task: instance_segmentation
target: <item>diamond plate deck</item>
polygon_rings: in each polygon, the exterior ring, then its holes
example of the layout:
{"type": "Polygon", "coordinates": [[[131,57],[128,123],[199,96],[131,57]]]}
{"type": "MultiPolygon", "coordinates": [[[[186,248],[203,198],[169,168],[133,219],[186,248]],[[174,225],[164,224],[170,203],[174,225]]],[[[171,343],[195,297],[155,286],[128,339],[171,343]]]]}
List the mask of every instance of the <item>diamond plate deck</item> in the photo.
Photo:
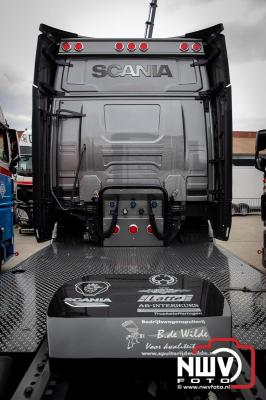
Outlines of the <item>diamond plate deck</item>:
{"type": "Polygon", "coordinates": [[[231,306],[233,321],[233,337],[237,338],[243,343],[253,344],[256,349],[266,349],[266,276],[248,265],[230,253],[210,242],[184,245],[180,244],[167,248],[101,248],[93,247],[83,244],[67,244],[55,243],[33,255],[13,269],[2,274],[0,280],[0,352],[35,352],[46,332],[46,312],[49,303],[54,293],[64,282],[90,274],[125,274],[183,273],[191,276],[195,276],[212,281],[219,289],[223,291],[231,306]],[[245,286],[253,292],[240,290],[245,286]]]}

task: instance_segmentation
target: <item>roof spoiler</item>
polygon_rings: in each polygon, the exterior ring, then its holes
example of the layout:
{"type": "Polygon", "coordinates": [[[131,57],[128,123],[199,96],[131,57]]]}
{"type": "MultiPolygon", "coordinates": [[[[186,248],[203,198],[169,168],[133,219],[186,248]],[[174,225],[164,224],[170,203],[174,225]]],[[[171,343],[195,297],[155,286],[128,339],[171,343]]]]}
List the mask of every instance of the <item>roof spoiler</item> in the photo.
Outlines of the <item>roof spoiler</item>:
{"type": "MultiPolygon", "coordinates": [[[[208,41],[212,36],[216,36],[216,35],[221,33],[224,29],[224,27],[222,23],[215,25],[202,30],[197,31],[185,34],[185,35],[180,37],[194,38],[203,39],[201,40],[208,41]]],[[[59,41],[62,39],[67,38],[71,38],[84,37],[75,33],[61,30],[47,25],[45,24],[40,24],[39,30],[45,35],[48,36],[52,36],[55,40],[59,41]]]]}
{"type": "Polygon", "coordinates": [[[224,29],[224,27],[222,23],[215,25],[202,30],[197,31],[186,34],[185,33],[185,37],[190,38],[196,38],[201,39],[207,42],[212,36],[215,36],[221,33],[224,29]]]}
{"type": "Polygon", "coordinates": [[[72,38],[80,37],[78,34],[61,30],[44,24],[40,24],[39,28],[40,32],[47,36],[51,36],[58,41],[59,41],[63,38],[72,38]]]}

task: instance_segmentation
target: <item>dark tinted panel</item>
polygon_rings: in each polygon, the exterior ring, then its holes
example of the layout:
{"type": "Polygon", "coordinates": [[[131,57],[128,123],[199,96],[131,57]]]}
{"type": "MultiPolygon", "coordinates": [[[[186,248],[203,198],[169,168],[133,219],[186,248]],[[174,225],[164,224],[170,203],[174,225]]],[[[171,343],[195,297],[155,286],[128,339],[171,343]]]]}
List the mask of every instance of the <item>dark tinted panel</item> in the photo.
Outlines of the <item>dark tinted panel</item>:
{"type": "Polygon", "coordinates": [[[163,59],[147,58],[121,59],[108,58],[110,59],[74,59],[70,60],[72,67],[68,66],[64,68],[62,87],[65,91],[76,92],[156,92],[187,91],[197,91],[201,89],[201,79],[199,71],[199,67],[194,67],[192,58],[182,59],[167,58],[163,59]]]}

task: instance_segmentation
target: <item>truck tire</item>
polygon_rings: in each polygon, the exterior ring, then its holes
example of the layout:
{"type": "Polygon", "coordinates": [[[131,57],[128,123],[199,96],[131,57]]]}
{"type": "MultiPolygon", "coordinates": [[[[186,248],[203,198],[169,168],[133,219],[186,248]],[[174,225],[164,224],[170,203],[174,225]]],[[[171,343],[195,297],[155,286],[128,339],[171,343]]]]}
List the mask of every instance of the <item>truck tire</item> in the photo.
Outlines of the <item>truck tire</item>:
{"type": "Polygon", "coordinates": [[[238,206],[236,204],[232,204],[232,215],[236,215],[239,211],[238,206]]]}
{"type": "Polygon", "coordinates": [[[246,216],[250,213],[250,209],[248,205],[244,203],[240,203],[238,207],[239,207],[239,212],[242,216],[246,216]]]}
{"type": "Polygon", "coordinates": [[[16,225],[17,224],[17,220],[16,209],[14,209],[13,212],[13,225],[16,225]]]}

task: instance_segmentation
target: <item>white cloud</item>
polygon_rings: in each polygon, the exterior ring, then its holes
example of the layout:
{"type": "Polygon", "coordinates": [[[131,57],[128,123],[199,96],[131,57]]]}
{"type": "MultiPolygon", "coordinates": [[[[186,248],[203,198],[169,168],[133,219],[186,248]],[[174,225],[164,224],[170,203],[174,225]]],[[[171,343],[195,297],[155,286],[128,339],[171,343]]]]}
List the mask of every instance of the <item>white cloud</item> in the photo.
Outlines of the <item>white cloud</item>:
{"type": "Polygon", "coordinates": [[[31,117],[29,115],[15,114],[7,112],[5,115],[8,121],[13,120],[13,121],[17,121],[19,123],[27,124],[27,126],[30,126],[31,124],[31,117]]]}
{"type": "MultiPolygon", "coordinates": [[[[44,8],[43,0],[15,0],[3,3],[1,10],[3,16],[0,26],[1,50],[2,57],[0,63],[0,103],[9,121],[10,126],[20,129],[29,128],[29,122],[31,118],[31,96],[35,54],[38,31],[38,26],[42,22],[55,27],[88,36],[103,37],[142,37],[145,28],[144,24],[148,15],[149,0],[136,0],[132,1],[126,0],[78,0],[74,2],[69,0],[46,0],[44,8]]],[[[154,36],[159,37],[174,36],[197,30],[222,22],[224,23],[231,70],[231,78],[233,89],[233,105],[234,129],[253,129],[251,124],[258,125],[264,123],[265,113],[264,109],[266,88],[265,66],[261,60],[266,59],[266,48],[264,42],[266,36],[265,25],[266,0],[190,0],[158,0],[158,6],[155,23],[154,36]]]]}
{"type": "Polygon", "coordinates": [[[4,65],[0,65],[0,104],[1,104],[6,118],[11,128],[22,129],[31,127],[31,95],[32,85],[30,77],[26,74],[22,67],[14,64],[10,65],[6,64],[4,65]]]}

